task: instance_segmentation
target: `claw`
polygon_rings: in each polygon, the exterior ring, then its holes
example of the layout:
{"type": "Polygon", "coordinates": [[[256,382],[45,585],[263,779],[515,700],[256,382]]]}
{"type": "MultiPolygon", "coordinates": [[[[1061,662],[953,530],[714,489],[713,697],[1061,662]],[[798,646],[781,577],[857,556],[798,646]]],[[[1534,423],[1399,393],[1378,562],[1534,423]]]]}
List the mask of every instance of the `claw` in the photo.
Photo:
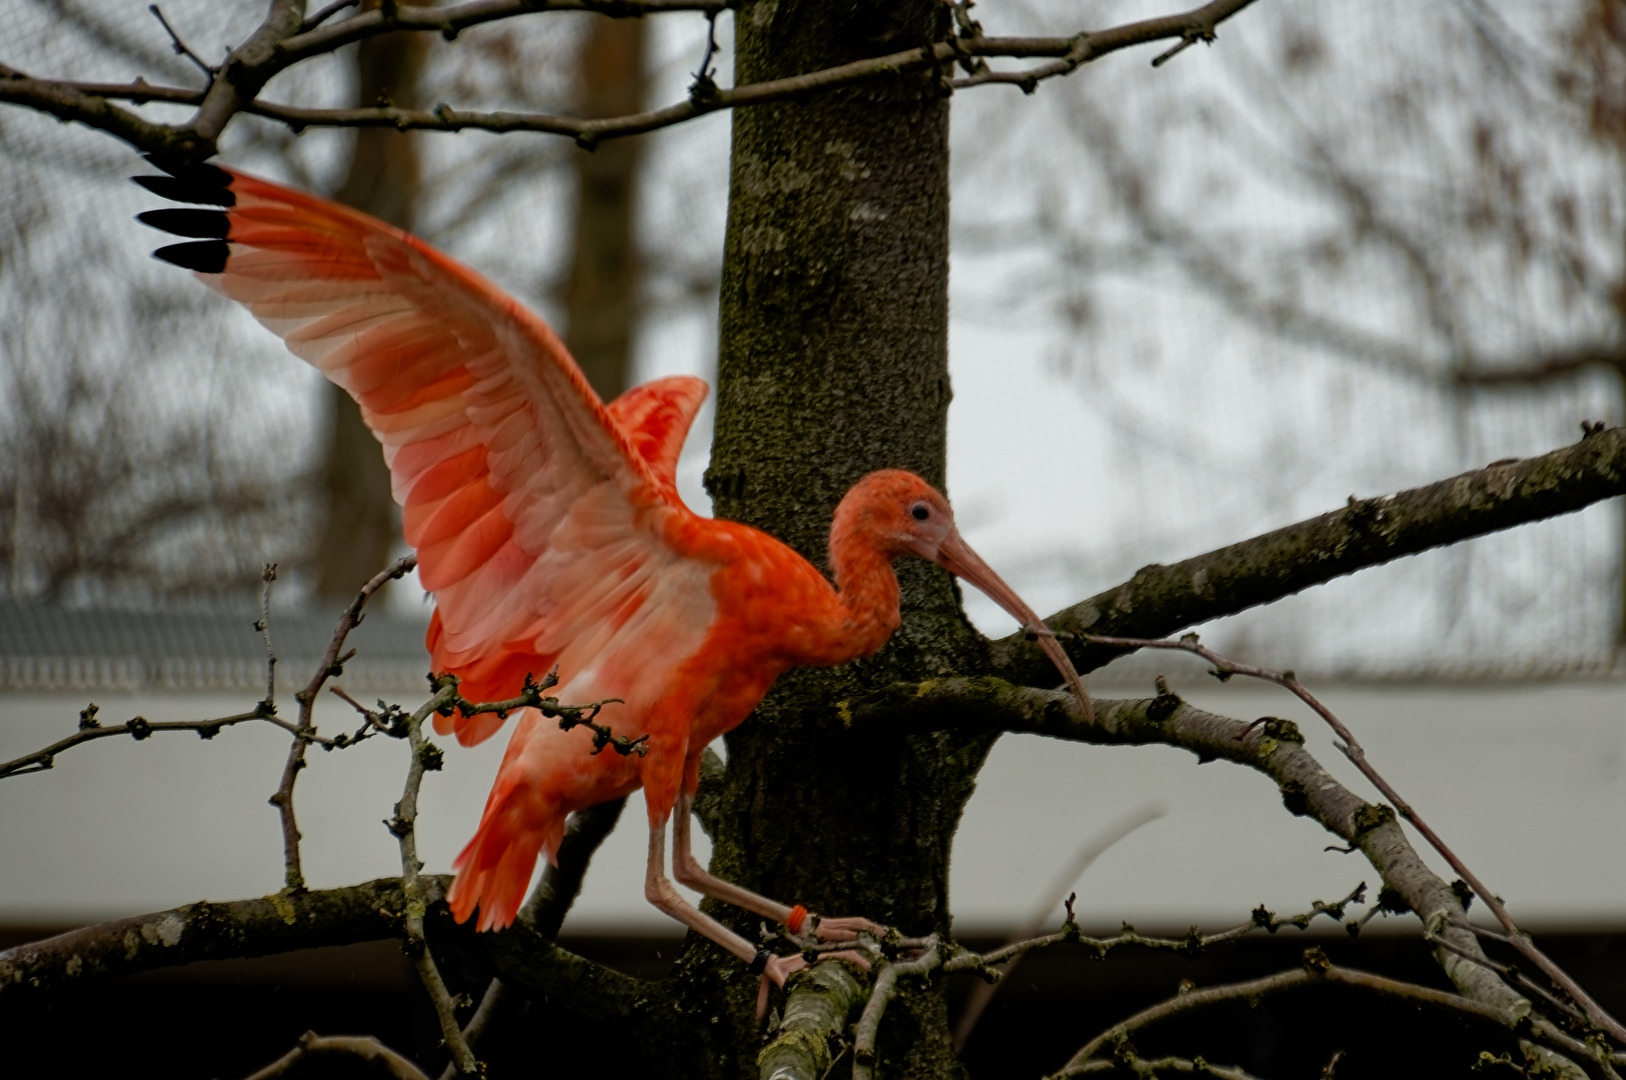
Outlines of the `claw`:
{"type": "MultiPolygon", "coordinates": [[[[770,984],[783,988],[788,977],[809,967],[807,960],[800,953],[787,956],[774,956],[770,958],[762,972],[755,1018],[760,1022],[766,1014],[770,995],[770,984]]],[[[869,959],[855,950],[838,950],[818,955],[818,962],[834,959],[846,961],[866,972],[871,970],[869,959]]]]}
{"type": "Polygon", "coordinates": [[[839,918],[819,918],[814,928],[818,941],[855,941],[859,933],[868,933],[878,941],[883,941],[888,933],[888,929],[864,917],[843,917],[839,918]]]}

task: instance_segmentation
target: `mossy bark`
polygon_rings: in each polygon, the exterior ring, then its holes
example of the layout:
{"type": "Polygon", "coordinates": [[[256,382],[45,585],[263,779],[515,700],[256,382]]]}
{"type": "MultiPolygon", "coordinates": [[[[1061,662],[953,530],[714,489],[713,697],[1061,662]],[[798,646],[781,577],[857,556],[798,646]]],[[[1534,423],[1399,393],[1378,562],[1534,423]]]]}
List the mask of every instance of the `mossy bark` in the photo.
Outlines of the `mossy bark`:
{"type": "MultiPolygon", "coordinates": [[[[717,426],[707,484],[719,515],[766,528],[822,566],[832,509],[850,486],[871,469],[902,466],[943,484],[947,410],[948,104],[934,75],[918,75],[735,114],[729,213],[722,284],[717,426]]],[[[838,670],[801,670],[781,679],[753,718],[727,738],[728,762],[714,838],[713,872],[772,896],[830,915],[860,914],[914,934],[947,931],[949,848],[976,771],[993,740],[985,735],[845,736],[836,704],[867,688],[986,662],[981,641],[962,617],[949,576],[919,562],[901,565],[906,625],[880,655],[838,670]]],[[[737,83],[776,78],[929,42],[944,34],[941,6],[922,0],[863,6],[762,0],[738,11],[737,83]]],[[[702,1075],[755,1075],[754,981],[709,944],[690,942],[685,994],[726,1002],[731,1021],[707,1059],[730,1063],[702,1075]]],[[[923,990],[909,995],[890,1012],[881,1044],[882,1076],[957,1077],[942,996],[923,990]]],[[[753,920],[719,907],[713,913],[754,937],[753,920]]]]}

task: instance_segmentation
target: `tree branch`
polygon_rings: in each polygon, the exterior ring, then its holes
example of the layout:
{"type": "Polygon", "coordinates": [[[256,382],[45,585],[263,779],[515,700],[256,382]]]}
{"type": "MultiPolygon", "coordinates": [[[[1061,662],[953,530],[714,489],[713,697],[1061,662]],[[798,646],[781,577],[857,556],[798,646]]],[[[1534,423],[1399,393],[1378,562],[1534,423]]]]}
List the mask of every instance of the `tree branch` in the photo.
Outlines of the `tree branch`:
{"type": "Polygon", "coordinates": [[[1626,1045],[1626,1027],[1603,1009],[1564,971],[1536,947],[1518,927],[1500,899],[1472,872],[1456,853],[1372,765],[1356,736],[1337,716],[1303,686],[1292,672],[1283,672],[1231,661],[1200,644],[1196,634],[1187,634],[1178,641],[1091,637],[1092,643],[1118,647],[1171,649],[1190,652],[1213,663],[1215,675],[1223,680],[1237,674],[1274,683],[1289,691],[1327,723],[1342,742],[1334,745],[1373,784],[1397,812],[1416,829],[1482,901],[1507,931],[1509,944],[1536,965],[1582,1008],[1591,1024],[1626,1045]]]}
{"type": "MultiPolygon", "coordinates": [[[[89,926],[0,952],[0,1002],[12,995],[27,995],[200,961],[251,957],[400,937],[407,902],[399,878],[386,878],[351,886],[219,903],[200,902],[160,912],[89,926]]],[[[449,876],[422,876],[428,929],[489,962],[507,983],[548,997],[576,1015],[602,1020],[630,1016],[642,1000],[661,1000],[659,988],[589,961],[554,945],[531,928],[517,925],[503,932],[477,933],[470,924],[455,924],[443,902],[449,876]]]]}
{"type": "Polygon", "coordinates": [[[116,100],[201,100],[198,92],[166,87],[152,97],[142,98],[138,92],[145,84],[140,82],[116,89],[93,84],[79,85],[69,82],[34,78],[0,63],[0,101],[25,106],[65,121],[72,121],[111,134],[140,149],[159,154],[182,154],[193,145],[188,136],[174,126],[151,122],[112,103],[116,100]]]}
{"type": "Polygon", "coordinates": [[[402,799],[396,804],[394,816],[386,825],[399,842],[402,865],[402,888],[406,903],[403,925],[404,948],[429,996],[441,1028],[443,1041],[460,1076],[480,1076],[484,1069],[464,1039],[451,997],[434,961],[424,929],[424,917],[427,907],[424,884],[419,875],[422,865],[417,856],[415,828],[419,790],[425,772],[441,769],[443,753],[426,740],[421,729],[426,717],[444,707],[457,695],[457,682],[447,678],[439,691],[405,720],[411,754],[402,799]]]}
{"type": "Polygon", "coordinates": [[[1451,373],[1452,380],[1460,385],[1476,388],[1523,389],[1577,376],[1595,369],[1609,370],[1619,374],[1626,374],[1626,345],[1611,344],[1584,344],[1546,354],[1521,364],[1477,359],[1469,366],[1458,368],[1451,373]]]}
{"type": "Polygon", "coordinates": [[[74,734],[27,755],[0,764],[0,778],[48,770],[54,767],[56,756],[66,750],[84,743],[104,738],[127,735],[140,742],[157,733],[177,731],[193,731],[205,740],[212,739],[224,728],[256,720],[265,721],[297,735],[295,726],[263,711],[260,705],[250,711],[211,719],[180,721],[149,721],[139,715],[126,723],[104,728],[96,718],[98,706],[92,704],[80,712],[79,730],[74,734]]]}
{"type": "Polygon", "coordinates": [[[377,34],[399,31],[434,31],[450,42],[464,29],[525,14],[562,11],[593,12],[617,19],[673,12],[695,12],[714,16],[737,5],[737,0],[475,0],[464,3],[428,8],[406,5],[394,6],[389,13],[377,7],[322,26],[320,18],[276,46],[285,66],[377,34]]]}
{"type": "MultiPolygon", "coordinates": [[[[520,914],[520,921],[549,941],[556,940],[562,922],[580,891],[590,859],[618,822],[626,804],[625,797],[583,809],[570,816],[554,862],[546,863],[542,877],[520,914]]],[[[473,1053],[488,1056],[512,1026],[529,1008],[529,998],[511,988],[499,977],[490,982],[476,1011],[462,1032],[473,1053]]],[[[449,1064],[441,1080],[453,1080],[455,1064],[449,1064]]]]}
{"type": "MultiPolygon", "coordinates": [[[[1016,686],[997,679],[955,677],[893,687],[841,707],[848,727],[884,722],[890,731],[953,728],[1030,733],[1101,745],[1172,745],[1193,751],[1202,760],[1224,759],[1253,768],[1275,781],[1289,812],[1310,817],[1345,842],[1361,850],[1389,888],[1432,931],[1476,957],[1484,956],[1457,895],[1419,858],[1391,808],[1366,803],[1328,774],[1308,751],[1295,723],[1277,719],[1254,725],[1194,708],[1167,691],[1149,700],[1096,700],[1096,723],[1084,724],[1066,694],[1016,686]]],[[[1529,1002],[1480,964],[1442,949],[1434,955],[1462,995],[1499,1012],[1528,1013],[1529,1002]]]]}
{"type": "Polygon", "coordinates": [[[841,962],[819,963],[793,977],[788,984],[784,1014],[775,1037],[757,1056],[758,1075],[765,1080],[822,1080],[829,1072],[835,1057],[830,1046],[842,1039],[847,1027],[847,1017],[863,998],[869,981],[853,967],[841,962]]]}
{"type": "Polygon", "coordinates": [[[1056,62],[1025,71],[947,84],[948,88],[1012,81],[1030,93],[1039,81],[1070,73],[1081,65],[1126,48],[1172,38],[1185,42],[1212,39],[1217,25],[1248,6],[1253,0],[1216,0],[1186,12],[1063,37],[988,37],[977,34],[776,80],[724,89],[706,79],[695,82],[688,100],[645,112],[600,120],[513,111],[460,112],[443,103],[427,111],[396,108],[308,109],[257,100],[258,91],[274,76],[299,61],[375,34],[399,30],[437,31],[450,38],[461,28],[537,10],[589,10],[619,17],[673,9],[713,13],[729,6],[721,0],[547,0],[479,0],[448,9],[400,7],[370,11],[302,31],[302,2],[273,0],[268,17],[249,39],[232,52],[206,91],[154,86],[139,81],[130,85],[32,79],[0,67],[0,99],[109,131],[135,147],[186,164],[210,158],[226,125],[240,111],[281,122],[296,131],[315,126],[385,126],[403,130],[531,132],[567,135],[589,149],[607,139],[643,134],[720,110],[797,98],[876,80],[939,69],[964,57],[1056,58],[1056,62]],[[113,100],[161,101],[198,106],[194,117],[184,125],[154,125],[110,104],[113,100]]]}
{"type": "Polygon", "coordinates": [[[427,1080],[425,1074],[412,1062],[372,1037],[354,1036],[320,1036],[307,1031],[299,1040],[295,1048],[276,1061],[252,1074],[247,1080],[272,1080],[296,1070],[306,1058],[346,1058],[373,1065],[397,1080],[427,1080]]]}
{"type": "MultiPolygon", "coordinates": [[[[348,635],[362,620],[364,607],[369,598],[388,581],[402,577],[416,566],[416,555],[407,555],[378,573],[366,583],[341,615],[328,648],[308,683],[296,696],[299,707],[298,720],[278,788],[268,801],[279,810],[284,842],[285,888],[292,891],[304,889],[299,843],[301,838],[295,815],[293,793],[298,776],[305,766],[306,748],[315,735],[313,710],[321,689],[328,678],[342,673],[343,664],[353,652],[341,658],[340,652],[348,635]]],[[[269,616],[267,612],[261,616],[269,653],[269,616]]],[[[268,697],[261,707],[274,714],[275,705],[268,689],[268,697]]],[[[274,575],[274,565],[267,568],[266,589],[274,575]]]]}
{"type": "MultiPolygon", "coordinates": [[[[1081,646],[1065,639],[1067,632],[1151,638],[1278,599],[1332,579],[1428,549],[1580,510],[1594,503],[1626,493],[1626,427],[1592,431],[1579,442],[1539,457],[1502,463],[1389,496],[1353,501],[1345,508],[1171,565],[1147,565],[1128,581],[1046,618],[1081,672],[1091,671],[1124,652],[1117,648],[1081,646]]],[[[1047,683],[1053,675],[1049,661],[1019,632],[994,643],[988,672],[1018,682],[1047,683]]]]}
{"type": "Polygon", "coordinates": [[[1504,1010],[1434,989],[1330,964],[1319,948],[1306,950],[1304,967],[1246,982],[1193,990],[1150,1007],[1096,1037],[1079,1050],[1055,1076],[1055,1080],[1089,1071],[1085,1066],[1092,1058],[1147,1026],[1179,1014],[1225,1002],[1249,1001],[1311,986],[1343,985],[1448,1013],[1527,1039],[1572,1058],[1591,1076],[1619,1080],[1609,1052],[1574,1039],[1548,1021],[1521,1012],[1504,1010]]]}

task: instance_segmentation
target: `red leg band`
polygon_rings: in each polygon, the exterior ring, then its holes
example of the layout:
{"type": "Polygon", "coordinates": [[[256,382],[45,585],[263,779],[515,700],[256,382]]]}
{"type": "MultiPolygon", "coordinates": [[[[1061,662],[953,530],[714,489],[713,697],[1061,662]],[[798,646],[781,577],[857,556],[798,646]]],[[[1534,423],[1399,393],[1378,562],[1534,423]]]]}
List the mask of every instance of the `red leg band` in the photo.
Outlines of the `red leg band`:
{"type": "Polygon", "coordinates": [[[786,920],[786,925],[792,934],[799,933],[808,913],[807,909],[802,904],[797,904],[792,909],[786,920]]]}

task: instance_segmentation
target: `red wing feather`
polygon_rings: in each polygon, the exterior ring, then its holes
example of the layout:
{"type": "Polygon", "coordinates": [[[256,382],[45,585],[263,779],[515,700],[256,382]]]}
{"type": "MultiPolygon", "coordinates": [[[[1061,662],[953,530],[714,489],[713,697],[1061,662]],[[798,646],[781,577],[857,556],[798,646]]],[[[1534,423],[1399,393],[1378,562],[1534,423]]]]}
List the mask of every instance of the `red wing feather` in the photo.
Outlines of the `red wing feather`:
{"type": "MultiPolygon", "coordinates": [[[[354,210],[226,169],[231,196],[223,271],[199,273],[203,281],[244,305],[285,343],[353,396],[384,449],[408,542],[418,549],[421,581],[438,599],[428,641],[434,668],[465,674],[472,697],[513,697],[525,673],[539,675],[558,662],[566,701],[624,697],[637,720],[679,663],[697,650],[714,615],[709,564],[696,564],[671,544],[692,516],[678,498],[673,481],[678,451],[706,390],[698,378],[669,378],[635,389],[605,408],[550,328],[476,273],[402,232],[354,210]]],[[[501,724],[484,718],[457,722],[460,741],[479,742],[501,724]]]]}

